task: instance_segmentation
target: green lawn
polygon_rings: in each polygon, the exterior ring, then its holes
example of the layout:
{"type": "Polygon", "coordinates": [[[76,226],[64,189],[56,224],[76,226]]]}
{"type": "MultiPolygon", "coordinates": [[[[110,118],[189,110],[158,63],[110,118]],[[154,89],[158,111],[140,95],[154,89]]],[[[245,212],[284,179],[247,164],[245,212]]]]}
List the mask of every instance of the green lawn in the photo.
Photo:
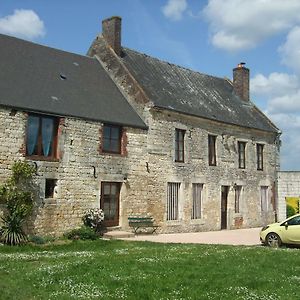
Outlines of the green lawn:
{"type": "Polygon", "coordinates": [[[99,240],[91,242],[76,241],[66,245],[9,247],[5,246],[0,246],[0,299],[148,299],[260,299],[299,299],[300,269],[300,249],[278,249],[262,247],[243,247],[204,245],[160,244],[140,242],[106,241],[99,240]]]}

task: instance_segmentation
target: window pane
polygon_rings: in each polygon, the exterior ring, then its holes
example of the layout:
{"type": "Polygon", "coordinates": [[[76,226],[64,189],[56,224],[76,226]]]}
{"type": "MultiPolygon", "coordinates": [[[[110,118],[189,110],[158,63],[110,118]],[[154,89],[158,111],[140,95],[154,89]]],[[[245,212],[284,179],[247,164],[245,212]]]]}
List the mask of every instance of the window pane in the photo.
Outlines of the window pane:
{"type": "Polygon", "coordinates": [[[119,132],[120,132],[119,128],[113,127],[111,129],[111,138],[117,140],[119,139],[119,132]]]}
{"type": "Polygon", "coordinates": [[[39,117],[35,116],[28,116],[27,131],[27,153],[28,155],[39,154],[34,151],[37,151],[37,145],[39,129],[39,117]]]}
{"type": "Polygon", "coordinates": [[[110,127],[106,126],[104,126],[103,134],[104,138],[110,139],[110,127]]]}
{"type": "Polygon", "coordinates": [[[106,139],[104,139],[103,142],[103,150],[108,151],[109,151],[110,147],[110,140],[106,139]]]}
{"type": "Polygon", "coordinates": [[[119,140],[111,140],[111,144],[110,151],[115,152],[119,152],[119,140]]]}
{"type": "Polygon", "coordinates": [[[53,142],[54,123],[54,122],[53,118],[42,117],[42,144],[43,154],[44,156],[48,156],[52,154],[50,150],[51,150],[53,142]]]}
{"type": "Polygon", "coordinates": [[[104,190],[104,195],[109,195],[110,193],[110,185],[108,184],[102,184],[104,185],[103,192],[104,190]]]}

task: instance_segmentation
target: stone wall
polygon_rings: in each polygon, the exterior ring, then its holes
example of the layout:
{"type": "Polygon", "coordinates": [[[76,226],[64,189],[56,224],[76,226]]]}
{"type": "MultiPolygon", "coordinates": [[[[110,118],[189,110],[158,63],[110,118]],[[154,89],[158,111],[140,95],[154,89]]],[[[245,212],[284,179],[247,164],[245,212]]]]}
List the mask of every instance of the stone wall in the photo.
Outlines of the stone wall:
{"type": "Polygon", "coordinates": [[[279,213],[278,216],[278,220],[281,221],[285,219],[286,217],[286,204],[285,197],[300,197],[300,172],[294,171],[282,171],[278,172],[278,209],[279,213]]]}
{"type": "MultiPolygon", "coordinates": [[[[120,196],[121,202],[120,226],[127,224],[127,215],[131,213],[133,209],[144,211],[144,202],[141,196],[147,196],[147,183],[143,176],[146,172],[145,162],[144,158],[146,151],[147,136],[144,130],[129,128],[125,128],[127,137],[126,156],[105,154],[99,153],[100,133],[102,124],[73,118],[65,118],[59,125],[59,135],[58,147],[61,158],[57,161],[29,161],[37,166],[37,172],[35,180],[39,188],[34,217],[29,224],[30,231],[38,234],[59,235],[72,228],[80,226],[82,216],[87,209],[100,206],[100,189],[102,181],[112,181],[121,183],[121,192],[120,196]],[[57,179],[57,185],[53,198],[45,199],[45,179],[57,179]],[[128,178],[124,184],[124,177],[128,178]]],[[[11,173],[11,166],[15,160],[28,160],[25,156],[25,138],[27,114],[19,111],[15,113],[7,109],[0,109],[0,181],[3,182],[11,173]]]]}
{"type": "Polygon", "coordinates": [[[190,117],[168,111],[152,109],[149,120],[148,147],[149,183],[149,211],[160,224],[162,231],[167,232],[199,231],[206,230],[219,230],[221,225],[221,186],[229,186],[227,213],[227,228],[255,227],[274,221],[274,211],[271,203],[275,196],[274,184],[276,180],[276,170],[279,166],[277,159],[277,147],[274,142],[274,134],[224,124],[199,118],[190,117]],[[179,211],[179,219],[175,221],[167,221],[166,211],[167,193],[167,182],[180,182],[179,211]],[[202,206],[202,217],[197,220],[191,219],[192,203],[192,183],[203,183],[202,206]],[[185,130],[185,159],[184,163],[175,162],[175,148],[174,144],[176,128],[185,130]],[[217,166],[208,166],[208,134],[216,135],[217,166]],[[246,142],[246,169],[238,168],[237,140],[246,142]],[[264,143],[264,170],[258,172],[256,162],[256,143],[264,143]],[[260,186],[268,186],[269,211],[261,212],[260,186]],[[235,214],[234,205],[234,185],[242,185],[240,212],[235,214]]]}
{"type": "MultiPolygon", "coordinates": [[[[62,118],[59,127],[59,140],[58,147],[61,158],[57,161],[32,161],[37,167],[36,182],[39,188],[34,219],[29,225],[32,232],[39,234],[58,235],[81,224],[81,217],[88,208],[100,206],[101,181],[121,182],[119,228],[128,229],[128,216],[153,216],[160,227],[160,232],[173,232],[217,230],[221,227],[221,185],[229,187],[227,211],[227,229],[258,226],[274,221],[274,213],[271,206],[268,212],[262,213],[260,199],[260,186],[268,186],[270,202],[272,197],[272,186],[276,180],[275,171],[278,166],[277,155],[277,148],[274,142],[274,135],[255,130],[248,129],[161,110],[149,109],[147,119],[149,127],[148,131],[126,127],[126,155],[111,155],[100,152],[101,123],[72,118],[62,118]],[[167,182],[180,182],[179,213],[179,220],[167,221],[167,182]],[[192,195],[192,183],[203,183],[201,219],[191,219],[192,195]],[[185,162],[179,163],[174,161],[175,150],[175,128],[185,129],[185,162]],[[208,134],[216,135],[217,166],[208,166],[208,134]],[[246,169],[238,169],[237,140],[246,141],[246,169]],[[256,142],[264,144],[264,171],[256,171],[256,142]],[[53,198],[45,199],[45,179],[57,179],[57,187],[53,198]],[[234,185],[243,185],[239,214],[234,212],[234,185]]],[[[25,138],[27,114],[23,112],[13,112],[7,109],[0,109],[0,180],[3,181],[10,175],[12,163],[17,159],[25,160],[25,138]]]]}

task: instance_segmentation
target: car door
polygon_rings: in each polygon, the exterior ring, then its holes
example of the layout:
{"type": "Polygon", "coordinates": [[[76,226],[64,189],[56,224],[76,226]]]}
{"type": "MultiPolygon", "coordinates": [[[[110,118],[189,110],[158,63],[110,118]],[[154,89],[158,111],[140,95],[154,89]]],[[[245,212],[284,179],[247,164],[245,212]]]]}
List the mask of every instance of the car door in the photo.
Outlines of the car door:
{"type": "Polygon", "coordinates": [[[294,216],[296,217],[292,218],[283,224],[284,225],[286,225],[284,229],[283,227],[284,236],[285,236],[286,243],[296,244],[300,244],[300,216],[294,216]]]}

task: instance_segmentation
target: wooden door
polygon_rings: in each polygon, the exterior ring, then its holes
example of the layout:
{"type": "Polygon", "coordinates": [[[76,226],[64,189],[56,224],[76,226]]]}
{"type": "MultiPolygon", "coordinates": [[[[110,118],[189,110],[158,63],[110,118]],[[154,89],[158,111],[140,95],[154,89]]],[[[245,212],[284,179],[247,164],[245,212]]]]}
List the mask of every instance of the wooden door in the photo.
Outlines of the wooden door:
{"type": "Polygon", "coordinates": [[[100,208],[103,210],[104,214],[104,218],[103,225],[107,227],[116,226],[120,225],[119,224],[119,205],[120,187],[120,183],[116,182],[102,182],[101,185],[101,193],[100,208]]]}
{"type": "Polygon", "coordinates": [[[229,186],[222,186],[221,189],[221,229],[227,229],[227,203],[229,188],[229,186]]]}

